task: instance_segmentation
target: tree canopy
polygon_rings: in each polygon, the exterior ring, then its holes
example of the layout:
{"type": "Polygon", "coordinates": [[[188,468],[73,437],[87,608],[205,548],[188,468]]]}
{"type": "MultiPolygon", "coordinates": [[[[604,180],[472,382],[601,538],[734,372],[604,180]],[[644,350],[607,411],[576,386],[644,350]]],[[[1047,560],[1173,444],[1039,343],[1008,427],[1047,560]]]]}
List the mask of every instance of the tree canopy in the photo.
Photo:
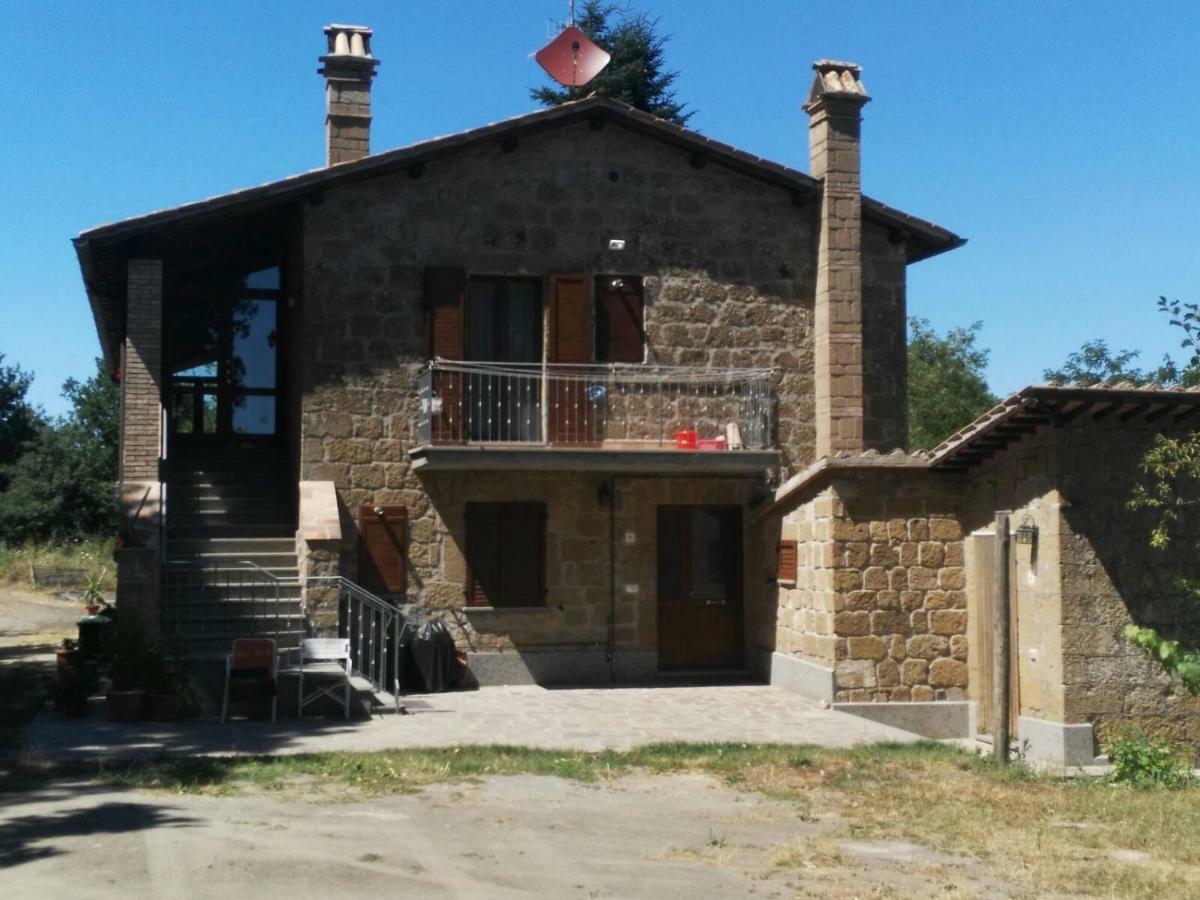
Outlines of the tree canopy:
{"type": "Polygon", "coordinates": [[[594,95],[613,98],[678,125],[684,126],[694,113],[678,102],[672,87],[680,73],[666,69],[665,47],[670,37],[658,33],[660,20],[638,11],[597,0],[586,0],[576,20],[576,26],[612,57],[607,67],[588,84],[578,88],[545,86],[530,89],[531,97],[544,106],[552,107],[594,95]]]}
{"type": "Polygon", "coordinates": [[[32,374],[23,370],[19,365],[9,366],[3,365],[5,355],[0,353],[0,491],[8,484],[4,469],[17,460],[35,436],[42,419],[40,412],[28,403],[27,394],[33,379],[32,374]]]}
{"type": "Polygon", "coordinates": [[[1087,340],[1079,350],[1071,353],[1060,368],[1044,370],[1044,378],[1053,384],[1088,383],[1116,384],[1127,381],[1137,385],[1159,384],[1165,386],[1177,385],[1190,386],[1200,385],[1200,352],[1196,349],[1200,338],[1200,304],[1183,302],[1160,296],[1157,302],[1159,312],[1168,316],[1170,325],[1182,331],[1181,346],[1185,355],[1179,361],[1166,354],[1158,367],[1144,370],[1133,364],[1142,355],[1136,350],[1112,350],[1104,339],[1087,340]]]}
{"type": "MultiPolygon", "coordinates": [[[[15,457],[0,467],[0,539],[11,542],[30,540],[62,541],[114,531],[116,523],[115,483],[117,475],[118,389],[98,358],[94,375],[82,383],[71,378],[63,386],[63,394],[72,404],[68,415],[52,422],[40,417],[15,457]]],[[[25,377],[26,391],[30,379],[25,377]]]]}
{"type": "Polygon", "coordinates": [[[937,334],[925,318],[913,318],[909,320],[908,371],[909,443],[913,450],[930,448],[970,422],[998,401],[989,389],[984,376],[989,351],[978,346],[977,341],[981,323],[977,322],[965,328],[953,328],[943,336],[937,334]]]}

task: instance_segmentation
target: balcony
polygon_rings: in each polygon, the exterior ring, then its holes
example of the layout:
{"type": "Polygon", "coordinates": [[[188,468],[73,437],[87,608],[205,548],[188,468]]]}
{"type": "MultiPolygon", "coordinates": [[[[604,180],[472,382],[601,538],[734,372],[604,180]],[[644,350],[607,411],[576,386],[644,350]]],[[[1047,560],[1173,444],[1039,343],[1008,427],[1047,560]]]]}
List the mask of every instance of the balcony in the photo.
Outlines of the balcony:
{"type": "Polygon", "coordinates": [[[775,397],[771,370],[621,365],[533,364],[447,361],[438,359],[421,372],[418,447],[411,452],[414,468],[483,469],[607,470],[645,473],[681,470],[736,474],[759,472],[778,463],[775,447],[775,397]],[[696,447],[676,441],[678,432],[695,433],[696,447]]]}

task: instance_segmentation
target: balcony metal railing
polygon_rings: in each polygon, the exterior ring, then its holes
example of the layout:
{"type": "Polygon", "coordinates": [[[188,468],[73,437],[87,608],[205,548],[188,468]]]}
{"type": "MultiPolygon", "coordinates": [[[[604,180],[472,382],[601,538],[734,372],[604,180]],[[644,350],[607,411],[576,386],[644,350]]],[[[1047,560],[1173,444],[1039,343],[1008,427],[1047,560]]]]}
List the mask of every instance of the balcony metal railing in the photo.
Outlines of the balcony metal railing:
{"type": "Polygon", "coordinates": [[[775,398],[771,369],[750,369],[617,365],[526,364],[436,360],[431,362],[420,376],[418,437],[421,444],[507,444],[552,446],[571,445],[625,449],[674,447],[677,431],[695,431],[704,447],[755,450],[774,448],[775,398]]]}

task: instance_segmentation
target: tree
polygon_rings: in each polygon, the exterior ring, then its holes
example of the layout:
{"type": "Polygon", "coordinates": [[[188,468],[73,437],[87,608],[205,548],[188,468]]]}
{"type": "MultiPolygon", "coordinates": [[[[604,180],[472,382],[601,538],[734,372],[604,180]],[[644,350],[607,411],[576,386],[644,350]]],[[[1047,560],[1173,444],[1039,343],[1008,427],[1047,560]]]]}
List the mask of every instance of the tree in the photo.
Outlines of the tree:
{"type": "MultiPolygon", "coordinates": [[[[1129,506],[1132,510],[1151,510],[1156,516],[1149,539],[1152,548],[1162,552],[1181,540],[1192,543],[1189,560],[1200,558],[1200,541],[1197,537],[1197,511],[1200,507],[1200,432],[1174,438],[1159,434],[1138,465],[1143,477],[1136,485],[1129,506]]],[[[1186,354],[1183,361],[1175,361],[1168,354],[1151,380],[1160,384],[1192,387],[1200,384],[1200,353],[1196,350],[1200,337],[1200,305],[1159,297],[1157,309],[1170,317],[1170,324],[1183,332],[1180,345],[1186,354]]],[[[1200,642],[1193,633],[1191,640],[1165,639],[1155,628],[1129,624],[1123,629],[1126,639],[1147,652],[1166,672],[1179,679],[1190,693],[1200,696],[1200,642]]],[[[1185,575],[1173,578],[1174,600],[1182,607],[1200,605],[1200,578],[1185,575]]]]}
{"type": "Polygon", "coordinates": [[[989,391],[984,375],[989,351],[977,346],[978,333],[983,323],[977,322],[966,328],[952,328],[944,337],[937,334],[925,318],[913,318],[909,320],[908,369],[909,442],[912,449],[929,449],[970,422],[996,403],[998,399],[989,391]]]}
{"type": "Polygon", "coordinates": [[[26,398],[33,379],[32,374],[22,370],[19,365],[3,366],[4,354],[0,354],[0,491],[4,490],[7,482],[3,469],[15,462],[34,438],[42,418],[40,413],[28,403],[26,398]]]}
{"type": "Polygon", "coordinates": [[[685,111],[687,105],[677,102],[672,86],[679,74],[665,69],[665,46],[669,38],[657,33],[660,20],[601,0],[586,0],[576,22],[581,31],[612,56],[608,66],[588,84],[581,87],[539,87],[530,89],[531,97],[544,106],[552,107],[593,95],[613,98],[680,126],[684,126],[694,113],[685,111]]]}
{"type": "Polygon", "coordinates": [[[1165,386],[1180,385],[1190,387],[1200,384],[1200,304],[1183,302],[1160,296],[1157,302],[1158,311],[1170,317],[1169,323],[1183,332],[1181,344],[1187,355],[1183,361],[1176,361],[1168,353],[1157,368],[1145,371],[1131,364],[1141,355],[1138,350],[1111,351],[1104,339],[1087,340],[1079,350],[1071,353],[1061,368],[1044,370],[1044,378],[1052,384],[1091,383],[1117,384],[1123,382],[1130,382],[1136,385],[1156,384],[1165,386]]]}
{"type": "Polygon", "coordinates": [[[101,360],[96,360],[97,373],[83,383],[70,379],[64,384],[63,395],[73,404],[69,415],[54,422],[41,421],[19,457],[1,470],[8,477],[7,488],[0,493],[0,538],[9,541],[36,540],[61,541],[114,531],[116,523],[116,503],[114,487],[117,475],[118,397],[116,385],[104,370],[101,360]]]}

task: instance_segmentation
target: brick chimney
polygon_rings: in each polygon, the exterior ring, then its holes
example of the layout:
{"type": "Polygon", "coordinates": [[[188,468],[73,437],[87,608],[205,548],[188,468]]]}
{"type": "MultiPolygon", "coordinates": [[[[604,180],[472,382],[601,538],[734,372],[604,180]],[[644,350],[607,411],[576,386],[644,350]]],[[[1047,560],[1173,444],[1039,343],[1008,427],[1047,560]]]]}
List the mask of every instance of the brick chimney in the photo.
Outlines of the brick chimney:
{"type": "Polygon", "coordinates": [[[327,113],[326,118],[327,150],[327,166],[356,160],[369,156],[371,115],[370,100],[371,86],[379,60],[372,58],[370,46],[373,30],[363,26],[331,24],[324,29],[328,46],[328,54],[320,57],[321,67],[317,72],[326,78],[327,113]]]}
{"type": "Polygon", "coordinates": [[[863,316],[860,150],[861,109],[870,99],[860,78],[861,68],[853,63],[822,60],[813,64],[816,76],[804,107],[810,117],[810,156],[812,176],[822,181],[822,192],[814,320],[816,454],[818,458],[844,452],[858,453],[864,449],[863,316]]]}

